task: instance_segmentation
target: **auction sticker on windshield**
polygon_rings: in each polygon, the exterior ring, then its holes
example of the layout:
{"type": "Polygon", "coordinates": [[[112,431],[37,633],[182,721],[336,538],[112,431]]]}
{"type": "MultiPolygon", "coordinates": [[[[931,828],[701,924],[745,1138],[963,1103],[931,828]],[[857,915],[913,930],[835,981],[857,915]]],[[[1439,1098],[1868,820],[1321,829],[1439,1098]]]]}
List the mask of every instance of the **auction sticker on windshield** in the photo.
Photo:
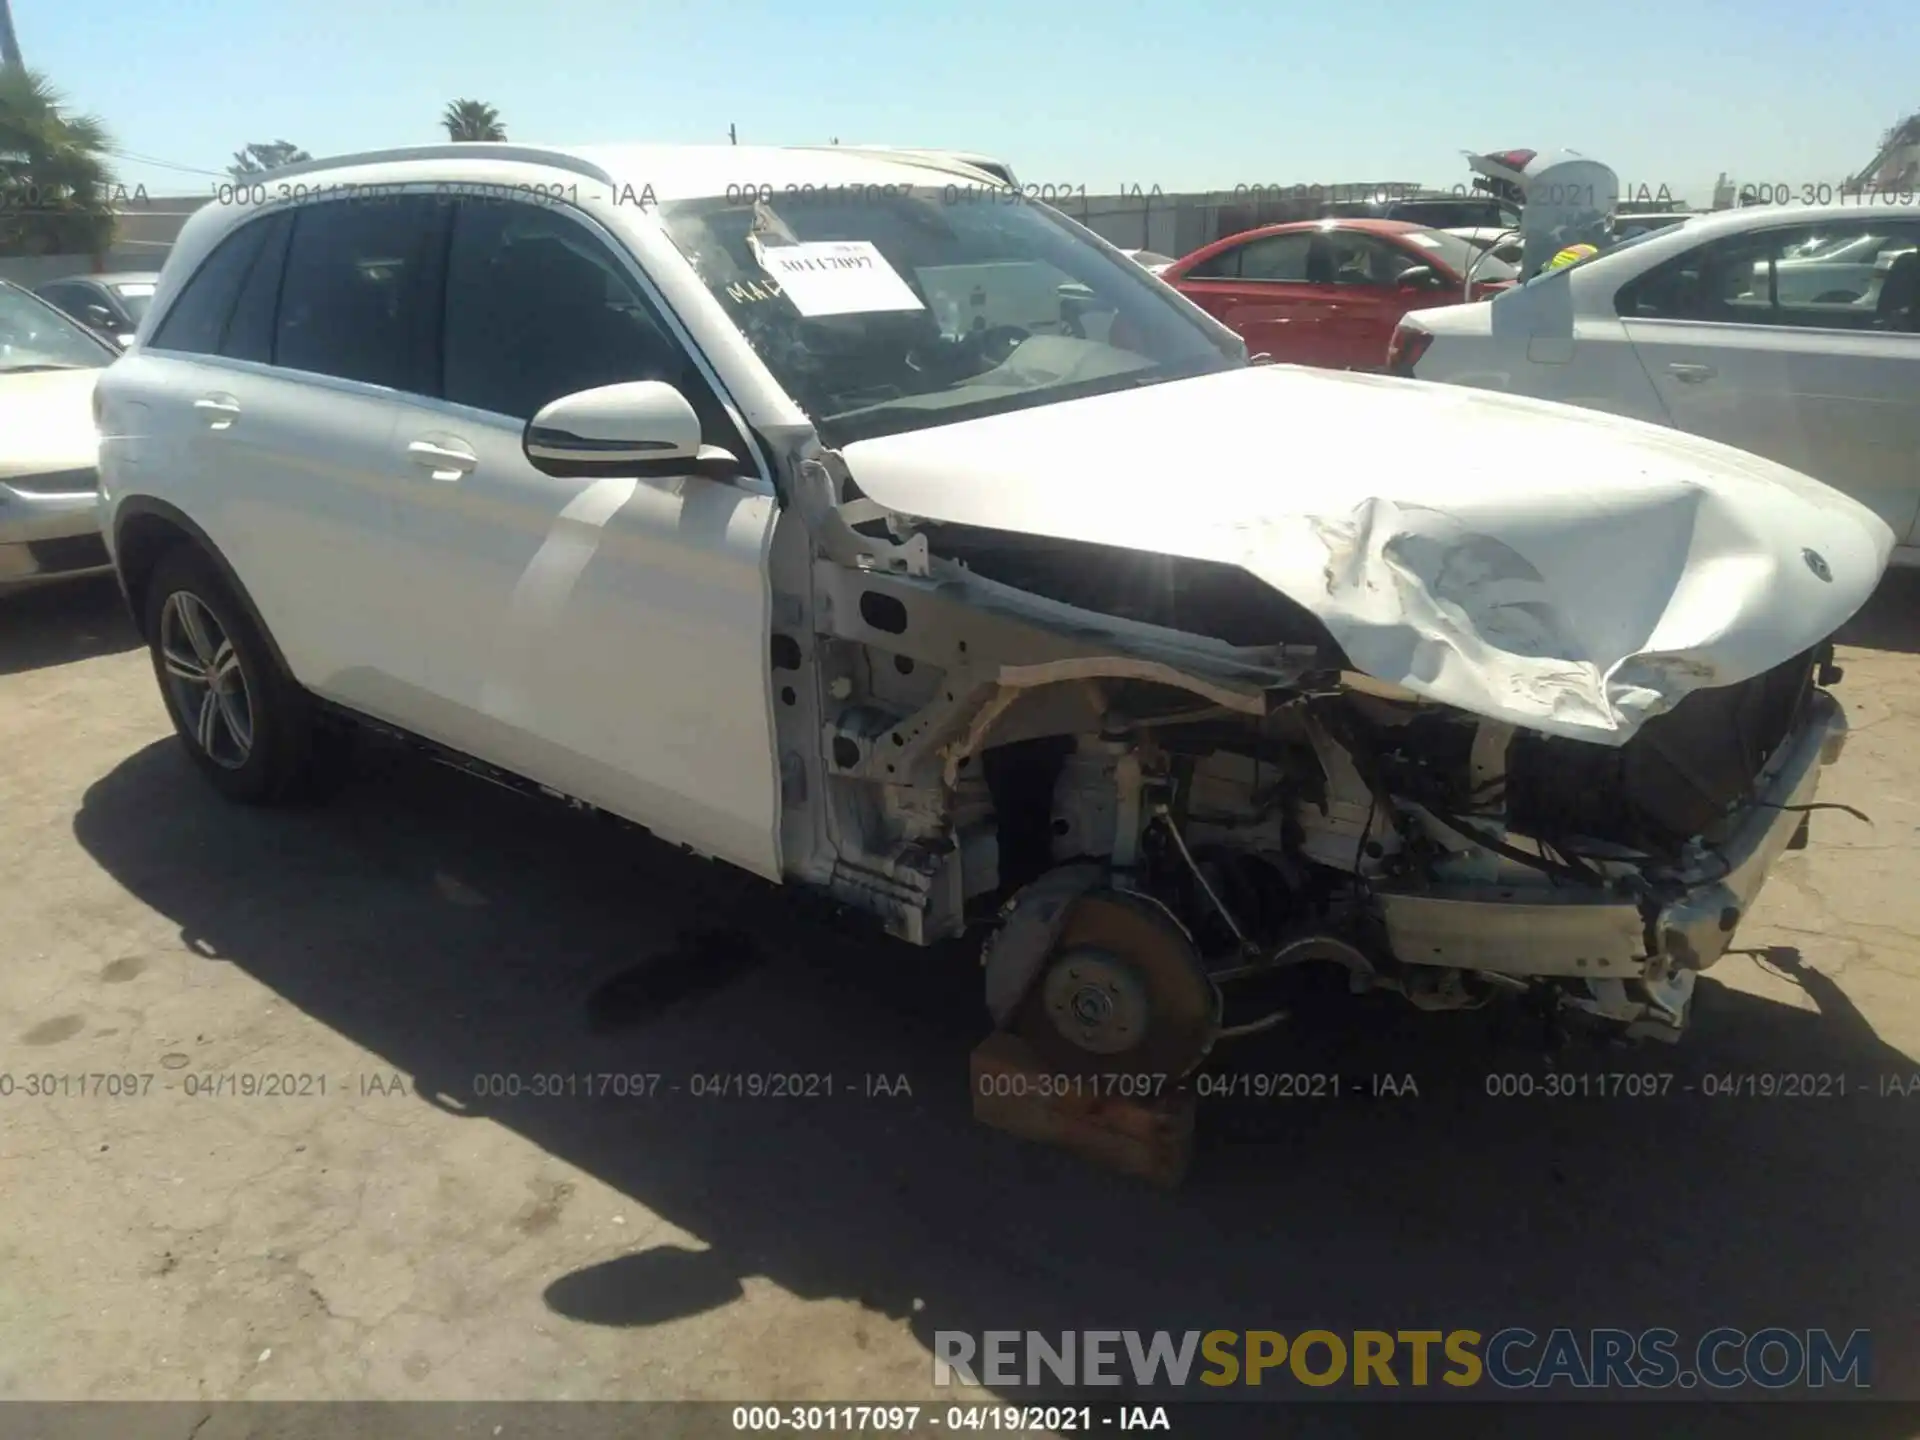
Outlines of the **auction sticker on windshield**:
{"type": "Polygon", "coordinates": [[[754,246],[757,259],[802,316],[813,317],[925,309],[923,303],[871,241],[834,241],[754,246]]]}

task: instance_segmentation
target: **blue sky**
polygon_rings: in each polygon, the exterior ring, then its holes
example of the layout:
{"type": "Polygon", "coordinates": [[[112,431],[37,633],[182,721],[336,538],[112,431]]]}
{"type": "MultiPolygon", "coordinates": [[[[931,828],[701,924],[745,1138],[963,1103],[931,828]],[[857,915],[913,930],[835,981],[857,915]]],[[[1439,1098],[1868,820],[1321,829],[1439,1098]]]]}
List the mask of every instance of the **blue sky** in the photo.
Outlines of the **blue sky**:
{"type": "MultiPolygon", "coordinates": [[[[992,153],[1010,160],[1025,180],[1110,192],[1126,184],[1175,190],[1392,178],[1448,186],[1467,179],[1461,149],[1570,147],[1610,163],[1628,187],[1667,185],[1683,198],[1705,204],[1722,169],[1742,181],[1835,181],[1867,164],[1881,132],[1920,104],[1910,65],[1920,41],[1915,0],[1616,0],[1586,6],[1477,0],[1171,6],[1118,0],[975,0],[975,4],[634,0],[313,0],[305,5],[235,0],[12,0],[22,52],[82,109],[102,117],[126,152],[217,173],[242,143],[287,138],[319,155],[444,139],[436,121],[447,100],[469,96],[495,104],[515,141],[723,141],[732,122],[745,142],[918,144],[992,153]]],[[[160,193],[201,192],[213,177],[122,159],[121,180],[160,193]]]]}

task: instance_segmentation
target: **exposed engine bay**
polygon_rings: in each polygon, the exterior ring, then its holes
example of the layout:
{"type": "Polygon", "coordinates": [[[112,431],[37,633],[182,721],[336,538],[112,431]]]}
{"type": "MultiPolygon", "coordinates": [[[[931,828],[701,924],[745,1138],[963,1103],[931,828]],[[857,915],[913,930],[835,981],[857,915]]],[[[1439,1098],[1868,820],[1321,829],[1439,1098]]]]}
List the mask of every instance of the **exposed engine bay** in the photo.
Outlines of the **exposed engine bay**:
{"type": "Polygon", "coordinates": [[[989,1010],[1061,1065],[1187,1073],[1223,1038],[1267,1027],[1267,1016],[1229,1027],[1224,996],[1236,982],[1308,962],[1344,967],[1355,990],[1388,989],[1429,1010],[1480,1006],[1502,992],[1529,992],[1636,1033],[1674,1039],[1685,1025],[1695,976],[1723,953],[1773,860],[1802,843],[1817,773],[1845,741],[1830,645],[1806,651],[1740,684],[1696,690],[1619,746],[1559,738],[1441,704],[1357,672],[1316,616],[1234,566],[904,519],[848,493],[826,457],[801,463],[800,527],[776,536],[773,663],[788,874],[882,918],[891,933],[919,945],[981,931],[989,1010]]]}

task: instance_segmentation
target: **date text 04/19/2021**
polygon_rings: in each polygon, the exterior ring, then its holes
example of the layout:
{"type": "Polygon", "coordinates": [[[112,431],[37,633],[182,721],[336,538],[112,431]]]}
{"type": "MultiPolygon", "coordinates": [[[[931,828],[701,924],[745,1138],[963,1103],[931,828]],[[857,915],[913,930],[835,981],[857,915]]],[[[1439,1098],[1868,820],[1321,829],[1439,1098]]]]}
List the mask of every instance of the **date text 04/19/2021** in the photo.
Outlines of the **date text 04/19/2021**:
{"type": "Polygon", "coordinates": [[[831,1072],[775,1071],[762,1072],[696,1071],[674,1076],[659,1072],[601,1072],[541,1071],[475,1073],[470,1092],[478,1099],[593,1100],[645,1101],[684,1097],[699,1100],[807,1100],[912,1098],[915,1090],[907,1074],[868,1072],[841,1075],[831,1072]]]}
{"type": "Polygon", "coordinates": [[[983,1402],[936,1406],[873,1404],[742,1405],[733,1407],[730,1419],[734,1431],[923,1435],[956,1432],[1060,1435],[1101,1431],[1171,1431],[1173,1427],[1166,1406],[1126,1404],[1088,1405],[1011,1405],[983,1402]]]}

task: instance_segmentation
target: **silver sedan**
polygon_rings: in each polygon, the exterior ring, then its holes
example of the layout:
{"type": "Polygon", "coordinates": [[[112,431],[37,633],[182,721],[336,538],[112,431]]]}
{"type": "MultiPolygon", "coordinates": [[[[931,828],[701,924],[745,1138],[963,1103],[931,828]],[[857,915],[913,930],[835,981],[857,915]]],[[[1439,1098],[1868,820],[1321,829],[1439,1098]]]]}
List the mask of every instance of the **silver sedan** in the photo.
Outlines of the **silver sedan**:
{"type": "Polygon", "coordinates": [[[0,280],[0,593],[48,581],[106,572],[111,568],[100,534],[97,507],[98,434],[91,408],[96,379],[119,352],[39,298],[12,284],[0,280]]]}

